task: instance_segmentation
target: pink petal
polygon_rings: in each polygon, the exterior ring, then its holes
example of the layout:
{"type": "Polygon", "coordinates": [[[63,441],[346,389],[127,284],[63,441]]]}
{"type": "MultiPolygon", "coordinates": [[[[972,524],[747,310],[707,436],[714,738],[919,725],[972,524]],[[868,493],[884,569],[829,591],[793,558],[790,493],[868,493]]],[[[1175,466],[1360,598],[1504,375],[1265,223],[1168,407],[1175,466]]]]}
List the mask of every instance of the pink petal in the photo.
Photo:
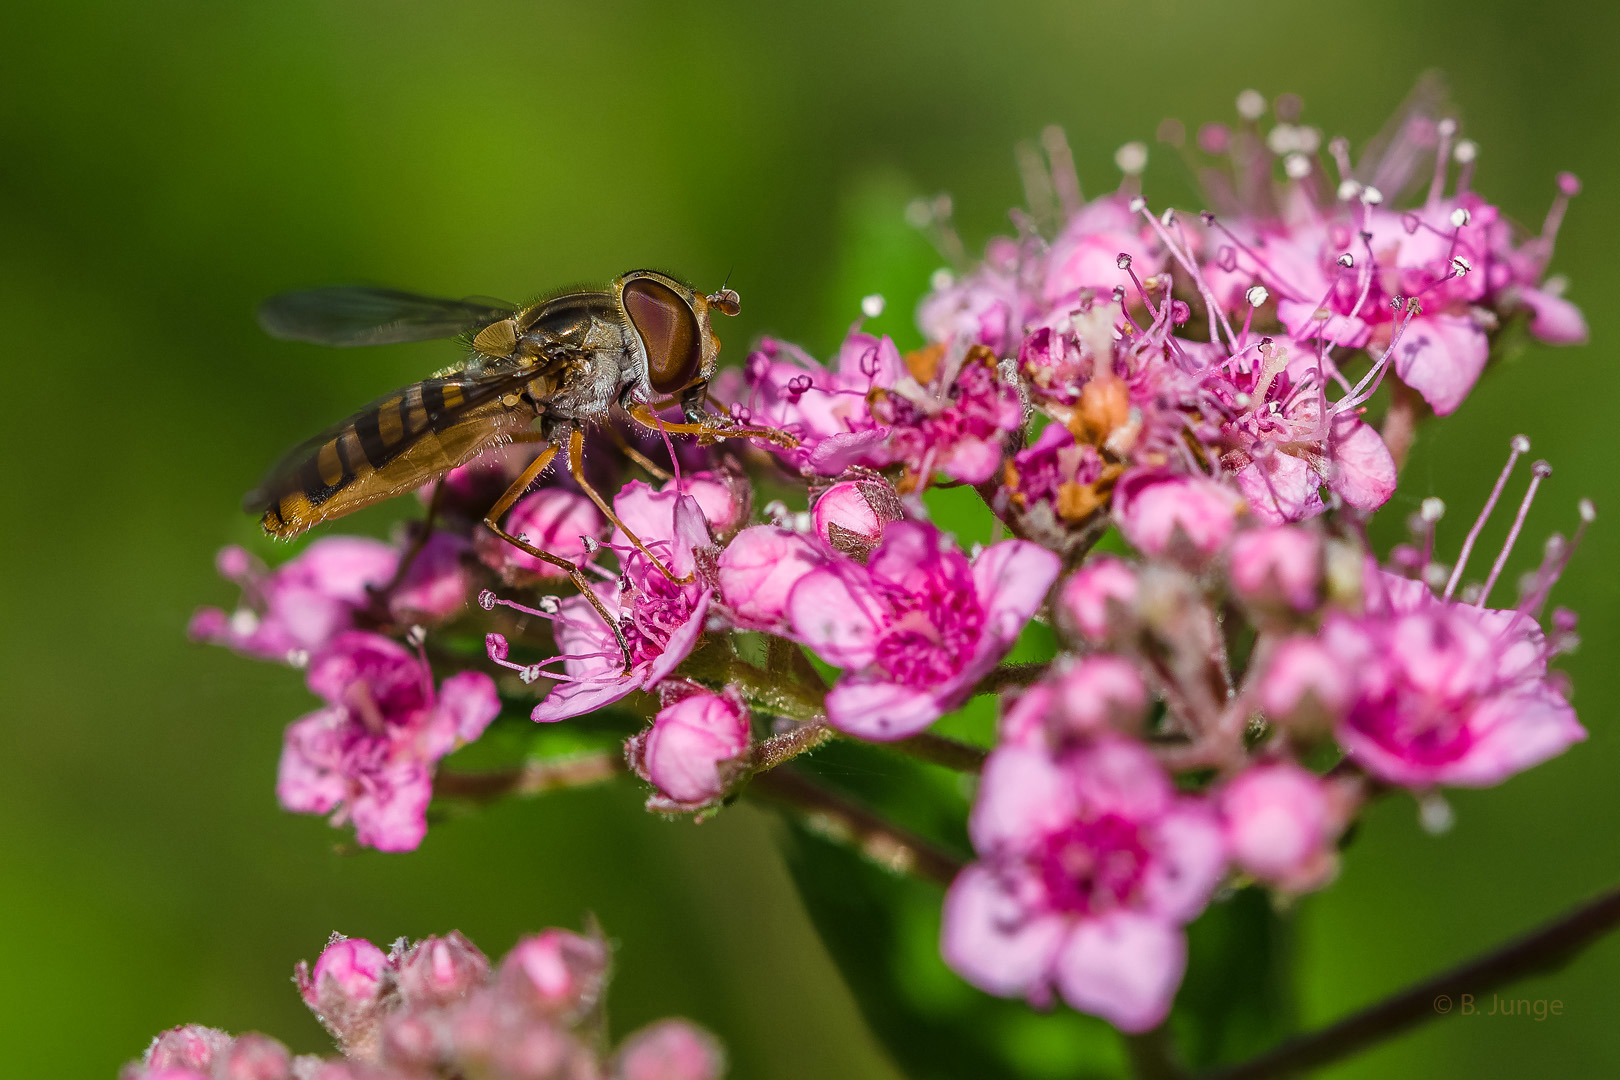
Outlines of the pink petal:
{"type": "Polygon", "coordinates": [[[1047,594],[1063,566],[1057,555],[1031,542],[1022,540],[1004,540],[985,549],[973,563],[973,579],[979,601],[985,612],[985,632],[995,638],[1000,647],[995,660],[1008,649],[1044,602],[1047,594]]]}
{"type": "Polygon", "coordinates": [[[1519,297],[1533,311],[1529,329],[1536,337],[1546,343],[1560,345],[1583,344],[1588,340],[1588,328],[1581,310],[1568,300],[1539,289],[1525,288],[1520,290],[1519,297]]]}
{"type": "Polygon", "coordinates": [[[847,676],[840,679],[826,697],[827,720],[834,728],[857,737],[874,741],[888,741],[907,737],[923,730],[940,717],[945,710],[936,694],[906,685],[847,676]]]}
{"type": "Polygon", "coordinates": [[[969,822],[969,833],[976,851],[983,853],[1025,853],[1039,846],[1048,835],[1065,828],[1078,810],[1072,780],[1058,768],[1044,749],[1003,745],[987,757],[969,822]]]}
{"type": "Polygon", "coordinates": [[[1469,317],[1443,314],[1417,316],[1396,345],[1395,374],[1421,394],[1437,415],[1450,414],[1461,404],[1477,380],[1488,358],[1489,342],[1484,332],[1469,317]]]}
{"type": "Polygon", "coordinates": [[[1282,451],[1274,451],[1254,460],[1236,474],[1235,482],[1257,518],[1270,524],[1279,524],[1301,521],[1321,513],[1325,508],[1319,493],[1320,479],[1304,460],[1282,451]]]}
{"type": "Polygon", "coordinates": [[[817,569],[805,574],[789,596],[787,614],[795,635],[828,663],[841,667],[862,667],[871,661],[879,627],[877,620],[880,604],[855,569],[842,565],[817,569]]]}
{"type": "Polygon", "coordinates": [[[1436,778],[1439,782],[1461,786],[1488,787],[1552,758],[1588,736],[1568,702],[1554,692],[1540,687],[1525,694],[1496,697],[1479,707],[1469,719],[1469,728],[1476,733],[1476,740],[1462,758],[1442,768],[1436,778]]]}
{"type": "Polygon", "coordinates": [[[1003,996],[1025,996],[1042,1002],[1047,996],[1047,983],[1052,964],[1064,936],[1064,921],[1056,916],[1030,911],[992,872],[980,864],[970,865],[957,876],[943,902],[940,951],[947,964],[967,981],[988,992],[1003,996]]]}
{"type": "Polygon", "coordinates": [[[1329,482],[1332,489],[1348,504],[1361,510],[1371,510],[1382,506],[1394,492],[1397,481],[1397,470],[1391,454],[1379,434],[1369,425],[1352,415],[1343,415],[1333,422],[1328,449],[1332,464],[1329,482]]]}
{"type": "Polygon", "coordinates": [[[1137,1033],[1152,1029],[1167,1017],[1186,967],[1186,941],[1183,932],[1168,922],[1120,909],[1100,918],[1079,921],[1056,959],[1057,982],[1064,999],[1075,1009],[1102,1017],[1124,1032],[1137,1033]]]}
{"type": "Polygon", "coordinates": [[[431,777],[426,766],[416,761],[366,778],[366,791],[352,802],[350,815],[356,831],[356,842],[380,851],[412,851],[419,846],[427,830],[425,813],[431,798],[431,777]]]}
{"type": "Polygon", "coordinates": [[[556,684],[532,710],[531,719],[536,722],[553,722],[584,715],[620,700],[639,688],[641,672],[633,671],[630,675],[623,677],[601,677],[587,681],[556,684]]]}
{"type": "Polygon", "coordinates": [[[1226,871],[1226,846],[1219,823],[1212,809],[1201,801],[1184,797],[1157,822],[1154,857],[1142,884],[1146,903],[1153,913],[1176,923],[1190,922],[1202,912],[1226,871]]]}
{"type": "Polygon", "coordinates": [[[440,688],[438,710],[450,721],[457,739],[463,743],[476,741],[501,710],[501,706],[494,682],[488,675],[481,672],[464,671],[455,674],[444,680],[440,688]]]}
{"type": "Polygon", "coordinates": [[[770,525],[758,525],[740,531],[718,559],[718,578],[721,594],[727,606],[749,625],[767,630],[785,624],[789,595],[803,577],[826,560],[826,556],[809,540],[789,530],[770,525]]]}

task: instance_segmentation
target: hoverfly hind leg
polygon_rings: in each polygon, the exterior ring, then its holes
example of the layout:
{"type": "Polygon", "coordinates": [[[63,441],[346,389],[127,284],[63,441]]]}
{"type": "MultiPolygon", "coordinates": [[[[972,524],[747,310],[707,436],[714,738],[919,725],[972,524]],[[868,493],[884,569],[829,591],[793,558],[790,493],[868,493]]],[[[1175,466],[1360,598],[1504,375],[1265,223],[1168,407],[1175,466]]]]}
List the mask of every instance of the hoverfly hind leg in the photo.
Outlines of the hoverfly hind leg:
{"type": "Polygon", "coordinates": [[[511,485],[485,516],[483,524],[504,541],[524,552],[564,571],[581,594],[590,604],[613,634],[623,657],[622,675],[629,675],[633,665],[628,641],[620,624],[593,590],[580,567],[571,560],[531,545],[502,528],[499,521],[558,454],[558,445],[552,441],[511,485]]]}

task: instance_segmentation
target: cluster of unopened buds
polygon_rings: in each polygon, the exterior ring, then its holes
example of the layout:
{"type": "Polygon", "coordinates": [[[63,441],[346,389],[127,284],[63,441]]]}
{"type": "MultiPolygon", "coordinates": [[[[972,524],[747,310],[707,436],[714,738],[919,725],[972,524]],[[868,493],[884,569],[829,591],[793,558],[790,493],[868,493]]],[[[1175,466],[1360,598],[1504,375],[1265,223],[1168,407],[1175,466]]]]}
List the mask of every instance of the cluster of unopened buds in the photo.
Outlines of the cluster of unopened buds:
{"type": "MultiPolygon", "coordinates": [[[[532,452],[514,446],[450,473],[435,498],[433,526],[393,543],[327,536],[272,571],[231,548],[220,567],[245,590],[239,611],[199,613],[196,635],[302,668],[322,707],[289,728],[277,788],[284,807],[352,824],[361,845],[403,851],[421,843],[439,761],[506,711],[553,723],[602,711],[630,726],[613,761],[536,760],[512,771],[512,791],[630,771],[648,784],[650,810],[709,815],[833,738],[878,742],[979,775],[967,821],[975,858],[950,876],[940,949],[958,974],[992,993],[1067,1004],[1137,1033],[1164,1021],[1185,970],[1187,925],[1225,885],[1259,883],[1288,898],[1331,881],[1340,840],[1368,800],[1404,788],[1433,828],[1446,824],[1445,786],[1492,786],[1585,737],[1551,659],[1575,646],[1575,616],[1547,601],[1594,511],[1582,501],[1573,537],[1554,536],[1511,598],[1500,579],[1548,465],[1535,461],[1505,544],[1487,564],[1473,549],[1529,445],[1522,436],[1466,535],[1443,530],[1440,499],[1412,500],[1411,541],[1380,558],[1364,539],[1422,422],[1460,407],[1511,329],[1557,344],[1584,340],[1585,322],[1547,271],[1574,177],[1563,176],[1542,229],[1518,229],[1471,187],[1477,149],[1445,115],[1415,107],[1361,160],[1301,121],[1298,99],[1241,95],[1239,123],[1160,132],[1194,167],[1210,209],[1195,215],[1151,205],[1140,189],[1146,147],[1122,147],[1120,189],[1086,201],[1059,132],[1023,155],[1030,204],[978,262],[938,273],[918,315],[927,344],[910,354],[854,325],[831,364],[769,338],[713,388],[734,419],[792,433],[796,446],[649,442],[609,487],[634,544],[562,477],[518,502],[505,527],[579,563],[629,647],[558,570],[502,543],[476,523],[532,452]],[[940,486],[972,487],[1005,537],[967,551],[931,521],[925,493],[940,486]],[[994,741],[970,746],[928,729],[984,693],[1003,695],[994,741]],[[1051,627],[1055,656],[1033,665],[1004,662],[1031,622],[1051,627]]],[[[912,207],[946,252],[961,252],[942,199],[912,207]]],[[[440,774],[440,795],[467,794],[467,779],[440,774]]]]}
{"type": "Polygon", "coordinates": [[[197,1024],[177,1027],[157,1036],[140,1061],[125,1067],[120,1080],[418,1080],[449,1075],[470,1080],[720,1080],[725,1058],[714,1037],[683,1019],[654,1022],[608,1049],[604,996],[609,975],[610,949],[598,931],[582,935],[554,928],[520,940],[497,968],[459,932],[410,943],[400,938],[388,952],[364,940],[335,935],[312,968],[298,963],[294,980],[305,1003],[335,1041],[340,1056],[292,1055],[281,1042],[256,1032],[236,1036],[197,1024]]]}

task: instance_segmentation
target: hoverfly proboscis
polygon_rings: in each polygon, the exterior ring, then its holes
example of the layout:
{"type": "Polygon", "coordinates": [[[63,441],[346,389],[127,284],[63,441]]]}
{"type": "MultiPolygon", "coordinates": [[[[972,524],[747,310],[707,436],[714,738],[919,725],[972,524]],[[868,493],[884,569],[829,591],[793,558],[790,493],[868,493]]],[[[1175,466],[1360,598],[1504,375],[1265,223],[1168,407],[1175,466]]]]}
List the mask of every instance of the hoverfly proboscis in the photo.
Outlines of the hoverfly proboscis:
{"type": "Polygon", "coordinates": [[[573,290],[519,309],[484,299],[446,300],[375,287],[335,287],[278,295],[260,306],[260,324],[273,337],[339,348],[465,337],[470,347],[462,363],[386,395],[288,452],[244,502],[244,509],[259,514],[266,533],[291,540],[314,525],[430,483],[494,446],[517,442],[544,443],[544,448],[488,511],[482,523],[507,543],[564,571],[612,630],[630,669],[630,651],[623,631],[574,561],[536,547],[503,529],[500,520],[564,448],[573,480],[612,524],[670,580],[685,583],[629,529],[584,475],[582,460],[585,425],[605,420],[616,404],[642,427],[712,439],[746,437],[794,446],[793,436],[775,429],[745,426],[708,412],[707,391],[721,345],[709,317],[738,313],[739,295],[727,287],[707,296],[656,270],[638,270],[622,275],[605,288],[573,290]],[[664,422],[656,410],[678,403],[685,422],[664,422]]]}

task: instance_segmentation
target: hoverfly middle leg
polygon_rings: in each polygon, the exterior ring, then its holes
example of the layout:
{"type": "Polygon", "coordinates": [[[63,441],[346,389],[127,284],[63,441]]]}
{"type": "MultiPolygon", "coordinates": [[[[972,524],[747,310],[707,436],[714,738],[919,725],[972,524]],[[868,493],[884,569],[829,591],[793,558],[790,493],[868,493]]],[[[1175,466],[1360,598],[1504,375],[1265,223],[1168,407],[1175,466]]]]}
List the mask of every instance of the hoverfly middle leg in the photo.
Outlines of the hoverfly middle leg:
{"type": "MultiPolygon", "coordinates": [[[[581,569],[571,560],[531,545],[502,528],[499,521],[557,455],[559,447],[552,441],[511,485],[485,516],[483,524],[503,540],[528,554],[551,564],[565,571],[582,596],[588,601],[612,632],[624,658],[623,674],[628,675],[632,669],[632,657],[627,639],[620,624],[590,586],[581,569]]],[[[512,441],[532,441],[521,434],[512,441]]],[[[524,433],[536,435],[533,441],[540,441],[537,433],[524,433]]]]}
{"type": "Polygon", "coordinates": [[[571,473],[579,487],[604,515],[626,538],[635,548],[648,558],[659,571],[671,582],[680,585],[688,584],[695,580],[695,571],[684,576],[678,576],[622,521],[613,508],[590,484],[583,470],[584,435],[582,430],[576,428],[569,436],[569,465],[571,473]]]}
{"type": "Polygon", "coordinates": [[[625,456],[657,479],[666,482],[674,478],[674,474],[660,466],[640,450],[632,446],[615,424],[608,422],[604,426],[611,439],[625,456]]]}

